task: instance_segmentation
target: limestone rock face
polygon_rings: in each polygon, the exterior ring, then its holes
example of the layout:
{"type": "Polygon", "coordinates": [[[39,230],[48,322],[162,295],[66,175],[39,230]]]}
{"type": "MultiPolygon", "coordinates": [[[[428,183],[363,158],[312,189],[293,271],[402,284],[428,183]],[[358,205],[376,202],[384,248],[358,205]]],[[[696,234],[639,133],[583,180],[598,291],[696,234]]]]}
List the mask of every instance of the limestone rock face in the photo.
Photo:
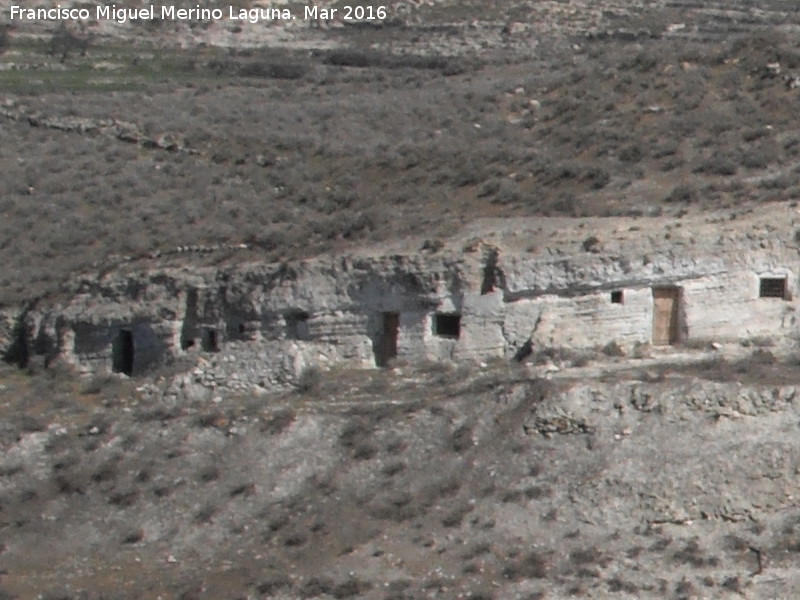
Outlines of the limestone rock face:
{"type": "Polygon", "coordinates": [[[363,368],[386,365],[394,361],[482,361],[493,358],[520,359],[541,348],[599,349],[614,343],[622,353],[642,344],[667,345],[689,340],[733,341],[760,336],[793,336],[796,328],[796,250],[781,244],[764,245],[746,252],[702,247],[689,252],[680,245],[643,253],[606,234],[602,252],[587,252],[576,243],[570,251],[529,252],[508,245],[473,242],[456,250],[450,247],[433,251],[337,256],[284,264],[253,263],[213,268],[163,268],[74,279],[57,299],[42,300],[24,312],[7,311],[0,316],[0,337],[7,356],[43,356],[46,363],[59,359],[87,373],[114,371],[132,375],[145,373],[170,362],[183,361],[197,370],[195,382],[207,387],[268,388],[295,381],[307,368],[340,365],[363,368]]]}

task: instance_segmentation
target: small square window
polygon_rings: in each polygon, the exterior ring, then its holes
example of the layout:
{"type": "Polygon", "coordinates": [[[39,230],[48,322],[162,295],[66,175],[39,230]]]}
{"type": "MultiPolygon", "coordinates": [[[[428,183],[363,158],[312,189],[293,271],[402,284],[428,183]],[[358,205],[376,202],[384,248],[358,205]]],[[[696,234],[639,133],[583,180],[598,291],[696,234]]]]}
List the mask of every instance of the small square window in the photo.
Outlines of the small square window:
{"type": "Polygon", "coordinates": [[[759,297],[784,298],[786,297],[787,287],[787,278],[783,277],[784,278],[761,278],[760,280],[759,297]]]}
{"type": "Polygon", "coordinates": [[[434,316],[433,325],[433,334],[442,337],[456,338],[460,337],[460,325],[461,315],[457,314],[436,313],[434,316]]]}
{"type": "Polygon", "coordinates": [[[622,290],[616,290],[611,292],[610,297],[611,303],[618,304],[624,304],[624,296],[622,290]]]}

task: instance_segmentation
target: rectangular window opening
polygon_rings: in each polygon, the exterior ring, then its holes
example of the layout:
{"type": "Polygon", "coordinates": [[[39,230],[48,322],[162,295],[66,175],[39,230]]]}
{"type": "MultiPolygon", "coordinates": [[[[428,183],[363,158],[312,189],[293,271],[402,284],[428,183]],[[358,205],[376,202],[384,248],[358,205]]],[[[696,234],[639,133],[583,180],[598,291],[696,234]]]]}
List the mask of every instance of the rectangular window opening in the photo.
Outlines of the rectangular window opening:
{"type": "MultiPolygon", "coordinates": [[[[248,321],[243,317],[236,315],[232,315],[226,319],[224,327],[224,339],[230,341],[250,341],[254,339],[257,329],[252,321],[248,321]]],[[[202,338],[200,341],[202,346],[202,338]]],[[[202,337],[202,330],[200,333],[202,337]]]]}
{"type": "Polygon", "coordinates": [[[612,304],[624,304],[624,296],[622,290],[616,290],[611,292],[610,299],[612,304]]]}
{"type": "Polygon", "coordinates": [[[787,290],[787,278],[784,277],[780,278],[760,278],[759,297],[782,298],[786,298],[787,290]]]}
{"type": "Polygon", "coordinates": [[[218,352],[219,350],[218,337],[216,329],[208,327],[204,329],[202,333],[201,346],[202,351],[207,352],[218,352]]]}
{"type": "Polygon", "coordinates": [[[436,336],[452,338],[460,338],[461,322],[461,315],[449,313],[435,313],[433,321],[433,332],[436,336]]]}

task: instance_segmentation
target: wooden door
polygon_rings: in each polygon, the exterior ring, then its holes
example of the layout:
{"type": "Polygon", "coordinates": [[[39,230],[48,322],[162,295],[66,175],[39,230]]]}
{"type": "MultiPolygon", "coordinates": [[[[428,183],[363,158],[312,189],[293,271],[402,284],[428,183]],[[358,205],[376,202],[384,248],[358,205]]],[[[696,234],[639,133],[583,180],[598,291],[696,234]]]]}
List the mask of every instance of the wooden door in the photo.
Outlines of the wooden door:
{"type": "Polygon", "coordinates": [[[654,311],[653,314],[653,345],[667,345],[675,343],[678,339],[679,288],[670,287],[668,288],[653,288],[654,311]]]}

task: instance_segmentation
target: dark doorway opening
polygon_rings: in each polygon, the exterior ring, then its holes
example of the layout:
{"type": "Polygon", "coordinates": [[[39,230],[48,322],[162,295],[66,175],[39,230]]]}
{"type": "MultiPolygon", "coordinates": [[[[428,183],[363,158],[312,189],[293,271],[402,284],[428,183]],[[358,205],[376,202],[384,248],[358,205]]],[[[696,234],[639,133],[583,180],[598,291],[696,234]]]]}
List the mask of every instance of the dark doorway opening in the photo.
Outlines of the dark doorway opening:
{"type": "Polygon", "coordinates": [[[434,315],[433,326],[433,333],[438,336],[452,338],[460,338],[461,320],[461,315],[449,313],[437,313],[434,315]]]}
{"type": "Polygon", "coordinates": [[[121,329],[118,333],[113,345],[112,352],[112,371],[122,373],[129,376],[133,373],[134,355],[134,343],[132,330],[127,329],[121,329]]]}
{"type": "Polygon", "coordinates": [[[285,318],[287,329],[287,338],[296,340],[307,341],[311,339],[309,323],[310,316],[308,312],[301,310],[295,310],[285,314],[285,318]]]}
{"type": "Polygon", "coordinates": [[[198,291],[195,289],[190,289],[187,294],[186,309],[182,325],[181,334],[181,348],[185,351],[194,347],[196,343],[195,337],[196,335],[198,304],[198,291]]]}
{"type": "Polygon", "coordinates": [[[612,291],[610,297],[611,303],[620,304],[624,304],[624,298],[622,290],[616,290],[612,291]]]}
{"type": "Polygon", "coordinates": [[[28,366],[30,356],[27,333],[24,320],[20,319],[15,326],[13,332],[13,341],[11,345],[4,353],[3,358],[5,362],[24,368],[28,366]]]}
{"type": "Polygon", "coordinates": [[[201,349],[205,352],[218,352],[219,350],[217,330],[213,328],[204,328],[202,332],[201,343],[201,349]]]}
{"type": "Polygon", "coordinates": [[[390,312],[382,313],[382,325],[380,337],[376,350],[376,362],[377,366],[384,367],[393,359],[397,357],[397,349],[400,317],[399,313],[390,312]]]}

